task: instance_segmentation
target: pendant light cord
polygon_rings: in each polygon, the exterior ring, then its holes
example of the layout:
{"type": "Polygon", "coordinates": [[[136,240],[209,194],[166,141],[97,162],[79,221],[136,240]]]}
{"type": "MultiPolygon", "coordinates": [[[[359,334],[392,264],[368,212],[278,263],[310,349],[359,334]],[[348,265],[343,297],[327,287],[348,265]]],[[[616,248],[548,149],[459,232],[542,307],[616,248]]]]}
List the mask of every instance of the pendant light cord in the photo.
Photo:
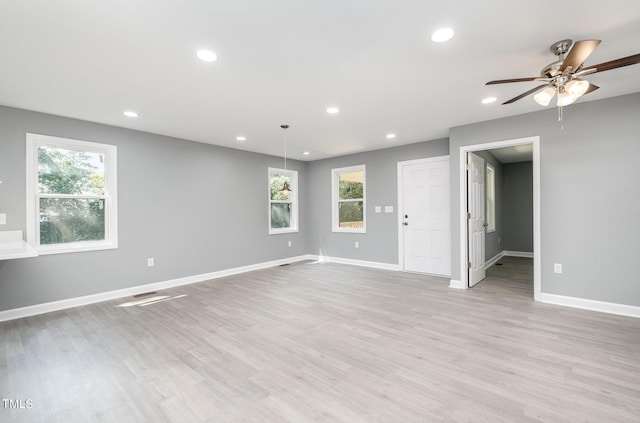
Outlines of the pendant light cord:
{"type": "Polygon", "coordinates": [[[286,178],[287,168],[287,136],[286,131],[289,127],[289,125],[284,124],[280,126],[284,131],[284,160],[285,172],[285,176],[286,178]]]}

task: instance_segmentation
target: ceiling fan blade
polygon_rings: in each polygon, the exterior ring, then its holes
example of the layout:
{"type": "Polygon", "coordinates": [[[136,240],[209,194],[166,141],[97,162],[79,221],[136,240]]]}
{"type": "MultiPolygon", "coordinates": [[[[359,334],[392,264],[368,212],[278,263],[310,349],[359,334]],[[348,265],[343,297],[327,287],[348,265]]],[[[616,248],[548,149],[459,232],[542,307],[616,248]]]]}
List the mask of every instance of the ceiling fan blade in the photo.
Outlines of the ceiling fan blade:
{"type": "Polygon", "coordinates": [[[626,66],[640,63],[640,54],[633,55],[606,62],[600,64],[587,67],[582,69],[582,71],[588,71],[593,70],[592,73],[605,71],[614,69],[626,66]]]}
{"type": "Polygon", "coordinates": [[[559,69],[562,72],[571,65],[571,71],[574,72],[579,69],[584,62],[593,52],[601,42],[601,40],[584,40],[575,42],[559,69]]]}
{"type": "Polygon", "coordinates": [[[529,77],[525,78],[506,79],[502,80],[495,80],[487,82],[486,85],[490,85],[506,83],[521,82],[528,82],[537,80],[541,77],[529,77]]]}
{"type": "Polygon", "coordinates": [[[515,97],[501,104],[505,105],[513,103],[517,101],[546,87],[550,85],[548,84],[542,84],[515,97]]]}
{"type": "Polygon", "coordinates": [[[600,88],[596,85],[595,84],[589,83],[589,87],[588,88],[583,95],[589,94],[590,93],[600,88]]]}

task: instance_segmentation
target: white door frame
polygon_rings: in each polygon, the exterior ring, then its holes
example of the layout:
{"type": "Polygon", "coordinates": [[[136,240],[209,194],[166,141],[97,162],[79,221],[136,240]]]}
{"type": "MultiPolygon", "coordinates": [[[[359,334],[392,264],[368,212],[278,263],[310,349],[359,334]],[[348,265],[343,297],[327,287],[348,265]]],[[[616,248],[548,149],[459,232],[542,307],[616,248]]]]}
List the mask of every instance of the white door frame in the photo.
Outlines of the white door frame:
{"type": "Polygon", "coordinates": [[[402,229],[403,221],[404,223],[402,205],[404,204],[402,171],[404,166],[409,165],[428,163],[430,162],[446,160],[450,160],[450,155],[443,155],[432,157],[397,162],[397,180],[398,204],[397,208],[398,216],[398,244],[399,260],[398,262],[400,270],[404,271],[404,232],[402,229]]]}
{"type": "Polygon", "coordinates": [[[541,238],[540,215],[540,136],[499,141],[460,147],[459,157],[460,187],[460,214],[459,218],[460,228],[460,275],[461,279],[459,284],[452,280],[451,286],[463,289],[468,289],[468,246],[467,223],[467,193],[466,160],[467,152],[482,151],[497,148],[527,144],[532,144],[533,150],[533,224],[534,272],[534,300],[540,301],[541,287],[541,238]]]}

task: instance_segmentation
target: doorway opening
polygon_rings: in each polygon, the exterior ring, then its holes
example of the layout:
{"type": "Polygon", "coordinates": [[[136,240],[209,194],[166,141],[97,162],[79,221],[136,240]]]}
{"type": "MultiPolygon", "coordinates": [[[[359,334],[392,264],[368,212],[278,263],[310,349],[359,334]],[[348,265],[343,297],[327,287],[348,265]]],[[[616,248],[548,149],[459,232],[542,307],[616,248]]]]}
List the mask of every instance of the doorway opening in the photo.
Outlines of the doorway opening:
{"type": "Polygon", "coordinates": [[[487,267],[499,259],[499,256],[485,257],[485,241],[486,229],[492,222],[488,222],[496,216],[485,216],[485,167],[482,163],[482,172],[479,171],[480,162],[476,160],[474,165],[473,157],[478,156],[477,152],[512,147],[517,149],[530,148],[532,160],[533,196],[533,292],[534,300],[539,300],[541,291],[540,206],[540,139],[536,136],[460,147],[460,252],[460,284],[456,287],[452,280],[452,287],[465,289],[471,287],[484,277],[484,273],[487,267]]]}

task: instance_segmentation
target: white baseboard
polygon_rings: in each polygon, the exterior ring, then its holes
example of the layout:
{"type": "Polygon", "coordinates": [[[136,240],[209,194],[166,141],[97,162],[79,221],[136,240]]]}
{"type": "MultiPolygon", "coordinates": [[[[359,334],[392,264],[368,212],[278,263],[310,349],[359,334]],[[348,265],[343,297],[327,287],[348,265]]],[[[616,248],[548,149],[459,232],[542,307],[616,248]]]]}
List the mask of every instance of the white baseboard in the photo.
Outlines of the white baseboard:
{"type": "Polygon", "coordinates": [[[449,287],[451,288],[458,289],[466,289],[463,282],[459,280],[456,280],[452,279],[451,278],[449,287]]]}
{"type": "Polygon", "coordinates": [[[351,259],[335,257],[315,255],[308,256],[313,260],[321,262],[335,263],[342,264],[386,270],[397,271],[401,270],[400,265],[396,264],[384,263],[367,261],[351,259]]]}
{"type": "Polygon", "coordinates": [[[516,257],[533,258],[535,253],[531,252],[511,251],[510,251],[506,250],[502,252],[504,256],[516,257]]]}
{"type": "Polygon", "coordinates": [[[505,252],[503,251],[500,252],[493,257],[487,261],[486,261],[485,265],[485,269],[487,269],[494,264],[503,257],[505,256],[505,252]]]}
{"type": "Polygon", "coordinates": [[[97,303],[140,294],[152,291],[156,291],[205,281],[233,275],[297,262],[307,260],[313,260],[318,258],[311,255],[300,256],[277,260],[197,275],[143,285],[117,290],[57,301],[40,304],[2,311],[0,311],[0,322],[81,306],[97,303]]]}
{"type": "Polygon", "coordinates": [[[539,301],[545,303],[583,309],[631,317],[640,318],[640,307],[599,301],[553,294],[541,293],[539,301]]]}

